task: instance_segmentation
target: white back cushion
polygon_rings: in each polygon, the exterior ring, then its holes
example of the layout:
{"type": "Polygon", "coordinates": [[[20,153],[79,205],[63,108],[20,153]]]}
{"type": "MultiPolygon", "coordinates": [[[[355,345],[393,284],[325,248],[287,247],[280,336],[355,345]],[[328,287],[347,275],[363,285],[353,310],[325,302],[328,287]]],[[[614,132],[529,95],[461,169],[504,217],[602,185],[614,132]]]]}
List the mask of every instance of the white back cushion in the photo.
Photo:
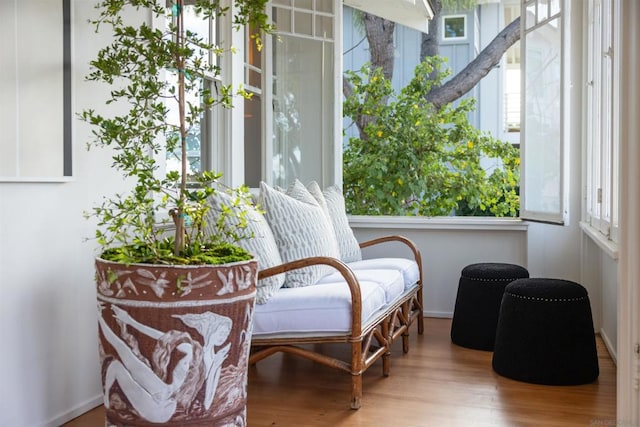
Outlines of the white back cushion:
{"type": "Polygon", "coordinates": [[[345,262],[349,262],[358,261],[362,259],[361,249],[349,224],[345,208],[345,202],[342,190],[339,186],[335,185],[324,190],[323,194],[339,247],[340,255],[340,259],[345,262]]]}
{"type": "MultiPolygon", "coordinates": [[[[236,244],[251,253],[257,259],[259,270],[282,264],[282,260],[273,234],[264,216],[251,206],[243,208],[233,206],[231,197],[219,190],[208,198],[210,209],[207,214],[205,233],[210,234],[216,232],[216,224],[220,216],[223,205],[230,209],[232,213],[226,217],[222,227],[232,229],[237,228],[241,221],[240,216],[241,208],[246,210],[247,227],[243,233],[251,236],[232,243],[236,244]]],[[[264,304],[284,283],[286,274],[280,274],[263,279],[259,279],[257,285],[256,304],[264,304]]]]}
{"type": "MultiPolygon", "coordinates": [[[[299,181],[290,192],[295,198],[271,187],[262,181],[260,187],[260,203],[265,211],[265,216],[274,235],[276,243],[283,261],[287,262],[315,256],[339,257],[339,250],[332,227],[318,203],[299,181]]],[[[287,272],[285,287],[300,287],[314,284],[323,276],[334,270],[329,266],[317,265],[294,270],[287,272]]]]}

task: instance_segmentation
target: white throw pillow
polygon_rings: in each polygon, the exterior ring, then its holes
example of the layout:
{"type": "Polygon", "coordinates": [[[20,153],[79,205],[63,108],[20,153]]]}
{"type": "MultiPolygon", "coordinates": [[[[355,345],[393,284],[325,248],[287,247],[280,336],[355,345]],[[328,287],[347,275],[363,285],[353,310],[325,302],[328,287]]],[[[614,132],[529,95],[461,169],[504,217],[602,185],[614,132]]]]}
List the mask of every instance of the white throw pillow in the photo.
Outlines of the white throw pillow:
{"type": "MultiPolygon", "coordinates": [[[[288,262],[315,256],[325,256],[339,258],[339,250],[332,227],[318,203],[301,183],[294,184],[290,190],[296,198],[278,191],[263,182],[260,185],[260,195],[261,205],[265,211],[265,216],[272,230],[283,261],[288,262]]],[[[316,265],[287,272],[285,287],[301,287],[315,284],[319,279],[333,270],[330,266],[316,265]]]]}
{"type": "MultiPolygon", "coordinates": [[[[254,255],[258,262],[259,270],[282,264],[282,260],[273,234],[264,216],[250,205],[246,210],[247,227],[243,233],[251,236],[240,240],[234,243],[254,255]]],[[[232,229],[238,226],[241,220],[237,215],[241,212],[241,208],[232,206],[232,198],[227,194],[219,190],[208,198],[210,209],[207,214],[205,233],[211,234],[215,232],[218,219],[223,205],[232,210],[232,214],[225,218],[224,228],[232,229]]],[[[263,279],[259,279],[257,285],[256,304],[264,304],[284,283],[286,274],[279,274],[263,279]]]]}
{"type": "Polygon", "coordinates": [[[325,213],[326,217],[331,221],[331,217],[323,191],[319,185],[316,181],[311,181],[306,187],[310,194],[314,197],[325,213]]]}
{"type": "Polygon", "coordinates": [[[346,213],[344,196],[341,187],[334,185],[327,188],[323,193],[329,215],[331,220],[338,245],[340,254],[340,259],[344,262],[360,261],[362,257],[360,246],[349,224],[346,213]]]}

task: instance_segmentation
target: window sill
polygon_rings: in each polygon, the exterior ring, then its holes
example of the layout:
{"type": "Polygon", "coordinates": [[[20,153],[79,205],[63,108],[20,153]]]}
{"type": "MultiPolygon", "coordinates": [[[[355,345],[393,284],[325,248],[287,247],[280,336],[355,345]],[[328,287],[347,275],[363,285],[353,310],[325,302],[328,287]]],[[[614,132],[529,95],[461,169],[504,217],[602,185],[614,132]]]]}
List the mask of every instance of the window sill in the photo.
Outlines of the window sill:
{"type": "Polygon", "coordinates": [[[617,260],[619,256],[618,244],[610,240],[586,222],[580,221],[579,225],[584,234],[592,240],[610,257],[615,260],[617,260]]]}
{"type": "Polygon", "coordinates": [[[354,228],[386,228],[409,229],[442,230],[474,230],[483,231],[487,230],[510,231],[527,231],[528,224],[518,218],[511,219],[507,218],[481,217],[411,217],[389,216],[349,216],[349,224],[354,228]]]}

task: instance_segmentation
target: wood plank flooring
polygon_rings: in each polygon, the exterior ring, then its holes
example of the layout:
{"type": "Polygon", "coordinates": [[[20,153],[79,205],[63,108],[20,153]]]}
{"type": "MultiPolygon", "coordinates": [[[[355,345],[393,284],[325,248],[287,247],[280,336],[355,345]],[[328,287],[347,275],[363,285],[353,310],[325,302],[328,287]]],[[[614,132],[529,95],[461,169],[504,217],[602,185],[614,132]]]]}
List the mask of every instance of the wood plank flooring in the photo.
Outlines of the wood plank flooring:
{"type": "MultiPolygon", "coordinates": [[[[449,335],[451,320],[428,318],[425,323],[425,334],[419,337],[412,326],[411,348],[409,354],[403,355],[399,341],[394,347],[391,362],[391,375],[383,378],[380,360],[364,374],[362,408],[356,411],[349,409],[349,394],[350,380],[346,374],[290,355],[277,354],[250,368],[248,392],[248,423],[250,427],[319,426],[465,426],[576,426],[615,425],[616,403],[616,374],[615,367],[601,339],[597,338],[600,375],[595,383],[578,386],[543,386],[514,381],[497,375],[491,368],[492,353],[468,349],[451,344],[449,335]]],[[[93,427],[104,426],[104,409],[99,407],[66,424],[65,427],[93,427]]],[[[324,346],[323,351],[343,354],[347,348],[324,346]]]]}

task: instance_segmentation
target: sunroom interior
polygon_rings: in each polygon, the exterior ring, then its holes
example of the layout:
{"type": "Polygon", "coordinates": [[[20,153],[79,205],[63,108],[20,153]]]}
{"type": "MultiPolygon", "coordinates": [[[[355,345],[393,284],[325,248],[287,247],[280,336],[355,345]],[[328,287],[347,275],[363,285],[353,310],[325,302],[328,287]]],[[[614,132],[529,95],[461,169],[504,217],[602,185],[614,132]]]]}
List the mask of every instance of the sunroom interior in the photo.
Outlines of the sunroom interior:
{"type": "MultiPolygon", "coordinates": [[[[100,109],[108,89],[86,82],[90,61],[109,36],[95,34],[88,20],[94,13],[94,1],[67,0],[46,6],[39,2],[13,0],[0,5],[4,40],[10,40],[2,64],[2,128],[0,163],[0,272],[4,294],[1,301],[3,351],[0,426],[58,426],[101,404],[93,262],[97,252],[92,221],[82,215],[104,195],[124,190],[129,186],[112,170],[110,153],[85,149],[91,130],[75,119],[75,112],[88,108],[100,109]],[[55,49],[42,41],[51,39],[55,49]]],[[[423,305],[425,317],[452,318],[460,270],[466,265],[479,262],[503,262],[524,265],[534,277],[562,278],[582,284],[589,292],[595,329],[617,367],[617,418],[632,426],[640,423],[638,344],[640,340],[640,268],[639,173],[636,165],[640,160],[640,86],[635,72],[640,66],[640,4],[634,0],[522,0],[523,8],[557,5],[558,22],[562,22],[561,86],[562,104],[558,106],[558,152],[552,158],[536,155],[535,132],[529,142],[521,140],[524,193],[521,218],[509,219],[474,217],[388,217],[352,216],[349,221],[359,241],[390,234],[402,234],[419,245],[424,265],[425,284],[423,305]],[[537,184],[526,194],[527,177],[548,166],[549,161],[560,167],[550,193],[557,201],[552,213],[535,203],[537,184]],[[609,7],[611,27],[596,26],[607,38],[593,29],[593,7],[609,7]],[[593,84],[601,84],[596,99],[592,93],[593,84]],[[607,135],[605,139],[594,142],[593,135],[607,135]]],[[[217,32],[239,49],[236,55],[222,59],[223,81],[234,85],[243,84],[256,96],[250,101],[237,103],[232,110],[214,112],[215,131],[208,135],[210,145],[203,151],[202,164],[223,172],[226,184],[256,187],[260,180],[285,187],[292,179],[315,180],[323,186],[342,183],[342,9],[346,5],[358,8],[382,4],[375,11],[416,29],[432,16],[427,2],[393,1],[400,6],[385,11],[384,2],[274,0],[268,5],[279,37],[266,39],[263,53],[245,49],[245,33],[234,31],[229,22],[220,22],[217,32]],[[314,24],[304,27],[294,17],[312,16],[314,24]]]]}

